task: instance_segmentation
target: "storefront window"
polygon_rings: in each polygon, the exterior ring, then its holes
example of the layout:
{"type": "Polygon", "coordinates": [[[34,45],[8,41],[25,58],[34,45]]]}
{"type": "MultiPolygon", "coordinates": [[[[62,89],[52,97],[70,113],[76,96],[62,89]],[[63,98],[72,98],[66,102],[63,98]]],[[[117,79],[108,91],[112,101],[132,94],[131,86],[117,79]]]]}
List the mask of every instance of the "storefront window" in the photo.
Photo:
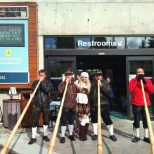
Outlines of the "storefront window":
{"type": "Polygon", "coordinates": [[[152,62],[151,60],[145,60],[141,61],[143,60],[137,60],[139,61],[135,60],[134,61],[130,61],[130,74],[134,74],[135,76],[136,72],[136,69],[139,68],[143,68],[145,73],[146,77],[149,77],[151,79],[153,75],[152,69],[153,71],[152,67],[153,69],[152,62]]]}
{"type": "Polygon", "coordinates": [[[76,49],[124,49],[125,47],[125,38],[123,37],[96,37],[92,36],[94,37],[76,37],[76,49]]]}
{"type": "Polygon", "coordinates": [[[148,48],[154,48],[154,37],[127,37],[127,48],[129,49],[133,49],[148,48]]]}
{"type": "Polygon", "coordinates": [[[51,36],[45,36],[44,39],[44,46],[45,50],[52,49],[140,49],[145,48],[149,49],[150,48],[154,48],[154,37],[134,37],[129,37],[107,36],[70,36],[68,37],[62,36],[55,37],[51,36]]]}
{"type": "Polygon", "coordinates": [[[75,44],[74,37],[45,37],[44,41],[44,45],[45,49],[73,49],[75,48],[75,44]]]}

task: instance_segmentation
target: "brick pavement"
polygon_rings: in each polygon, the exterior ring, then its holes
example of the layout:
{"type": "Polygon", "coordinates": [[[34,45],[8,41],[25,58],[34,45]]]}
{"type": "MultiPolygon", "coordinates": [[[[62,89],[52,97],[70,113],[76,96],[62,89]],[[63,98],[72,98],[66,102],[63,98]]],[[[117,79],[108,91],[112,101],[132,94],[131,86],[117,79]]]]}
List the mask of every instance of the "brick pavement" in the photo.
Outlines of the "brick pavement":
{"type": "MultiPolygon", "coordinates": [[[[138,143],[134,143],[130,141],[134,136],[134,132],[132,128],[132,125],[133,121],[127,120],[117,120],[119,121],[114,120],[114,126],[115,134],[118,140],[117,142],[114,142],[110,140],[108,131],[107,130],[104,124],[102,124],[102,130],[103,150],[103,154],[150,154],[151,152],[151,145],[143,141],[144,135],[144,131],[142,127],[142,123],[141,122],[140,135],[141,139],[138,143]]],[[[29,128],[19,128],[16,134],[11,143],[10,148],[11,149],[16,152],[20,154],[28,154],[29,152],[35,154],[45,154],[47,153],[50,142],[45,142],[42,140],[42,136],[43,132],[42,127],[39,127],[37,133],[37,141],[36,143],[32,145],[28,145],[28,142],[31,136],[31,129],[29,128]]],[[[55,154],[96,154],[97,152],[97,141],[95,141],[91,140],[92,131],[92,127],[90,125],[88,135],[88,140],[83,142],[78,139],[78,134],[75,133],[76,141],[72,142],[68,139],[68,132],[66,132],[66,140],[65,144],[61,144],[59,143],[60,135],[58,134],[56,139],[54,151],[55,151],[55,154]]],[[[3,128],[0,128],[0,144],[4,144],[6,141],[11,131],[7,129],[3,128]]],[[[53,128],[49,128],[49,133],[48,135],[51,139],[52,135],[53,128]]],[[[152,120],[152,128],[154,128],[154,123],[152,120]]]]}

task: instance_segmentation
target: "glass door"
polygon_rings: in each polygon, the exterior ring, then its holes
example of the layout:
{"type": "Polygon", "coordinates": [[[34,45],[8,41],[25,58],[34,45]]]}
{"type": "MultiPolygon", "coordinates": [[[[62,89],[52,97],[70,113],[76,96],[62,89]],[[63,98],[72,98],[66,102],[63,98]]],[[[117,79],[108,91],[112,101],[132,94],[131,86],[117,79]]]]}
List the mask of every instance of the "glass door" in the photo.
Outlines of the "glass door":
{"type": "MultiPolygon", "coordinates": [[[[154,62],[154,57],[150,56],[132,56],[134,57],[127,56],[126,59],[126,70],[127,78],[126,76],[127,80],[127,90],[128,88],[128,84],[131,78],[135,77],[137,67],[138,68],[143,68],[145,73],[145,76],[151,80],[153,84],[153,72],[154,64],[153,60],[154,62]]],[[[127,104],[128,108],[127,111],[127,115],[129,119],[133,119],[132,108],[130,102],[131,95],[129,91],[127,93],[127,100],[128,100],[127,104]]],[[[152,117],[154,117],[154,103],[153,105],[154,99],[154,94],[150,94],[151,106],[149,109],[150,115],[152,117]]]]}
{"type": "Polygon", "coordinates": [[[49,57],[46,59],[46,63],[45,66],[47,67],[48,81],[49,79],[52,83],[54,87],[54,91],[53,96],[54,94],[55,98],[59,98],[57,97],[58,95],[58,84],[62,81],[64,80],[64,74],[67,69],[71,69],[73,71],[74,75],[75,78],[76,70],[76,57],[49,57]]]}

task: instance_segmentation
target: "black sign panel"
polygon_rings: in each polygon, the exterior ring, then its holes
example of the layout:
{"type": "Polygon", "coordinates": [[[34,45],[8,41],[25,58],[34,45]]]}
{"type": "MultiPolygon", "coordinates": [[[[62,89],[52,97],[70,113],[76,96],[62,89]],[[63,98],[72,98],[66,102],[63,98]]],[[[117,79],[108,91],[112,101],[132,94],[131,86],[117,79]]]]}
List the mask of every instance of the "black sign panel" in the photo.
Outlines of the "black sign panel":
{"type": "Polygon", "coordinates": [[[24,7],[20,6],[21,7],[16,6],[11,6],[13,7],[9,6],[9,7],[5,6],[1,6],[0,9],[0,19],[9,19],[7,18],[11,19],[9,18],[13,19],[17,19],[20,18],[18,19],[23,18],[21,19],[25,18],[28,18],[28,7],[26,6],[22,6],[24,7]]]}
{"type": "Polygon", "coordinates": [[[0,24],[0,47],[5,47],[3,46],[8,47],[12,46],[14,47],[25,46],[24,35],[24,24],[0,24]]]}

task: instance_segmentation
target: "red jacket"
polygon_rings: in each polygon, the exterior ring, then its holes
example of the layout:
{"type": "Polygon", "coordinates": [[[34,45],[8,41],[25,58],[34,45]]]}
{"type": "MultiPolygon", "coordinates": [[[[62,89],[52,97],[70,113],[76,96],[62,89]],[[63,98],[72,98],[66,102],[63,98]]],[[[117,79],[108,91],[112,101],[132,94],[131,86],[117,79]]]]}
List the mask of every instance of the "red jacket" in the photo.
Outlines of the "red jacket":
{"type": "MultiPolygon", "coordinates": [[[[129,83],[129,90],[131,93],[131,104],[138,106],[144,106],[144,102],[143,95],[142,91],[141,84],[137,79],[136,77],[132,79],[131,79],[129,83]]],[[[148,106],[150,106],[150,104],[149,93],[150,93],[154,92],[154,86],[151,81],[152,80],[147,79],[149,78],[144,78],[147,83],[146,84],[145,86],[144,84],[144,88],[146,100],[148,106]]]]}

